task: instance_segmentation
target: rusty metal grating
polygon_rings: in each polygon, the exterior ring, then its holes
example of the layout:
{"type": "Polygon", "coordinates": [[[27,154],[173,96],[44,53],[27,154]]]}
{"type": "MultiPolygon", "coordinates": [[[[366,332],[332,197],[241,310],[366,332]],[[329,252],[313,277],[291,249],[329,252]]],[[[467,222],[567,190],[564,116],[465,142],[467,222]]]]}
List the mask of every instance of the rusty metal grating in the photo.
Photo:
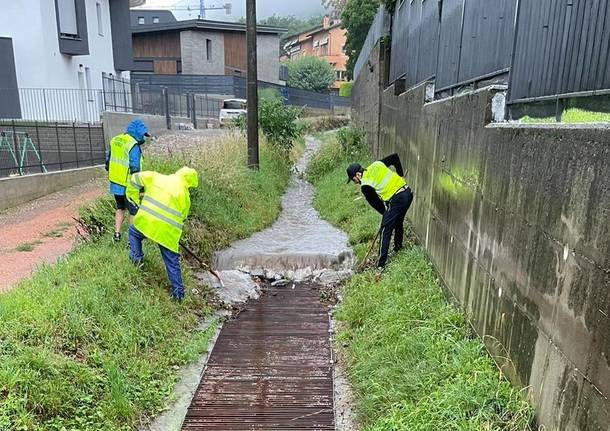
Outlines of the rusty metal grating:
{"type": "Polygon", "coordinates": [[[331,352],[329,337],[328,308],[319,301],[319,292],[310,285],[298,285],[294,288],[271,288],[260,300],[250,303],[235,321],[229,323],[223,328],[211,355],[208,365],[187,414],[182,431],[208,430],[334,430],[333,391],[331,352]]]}

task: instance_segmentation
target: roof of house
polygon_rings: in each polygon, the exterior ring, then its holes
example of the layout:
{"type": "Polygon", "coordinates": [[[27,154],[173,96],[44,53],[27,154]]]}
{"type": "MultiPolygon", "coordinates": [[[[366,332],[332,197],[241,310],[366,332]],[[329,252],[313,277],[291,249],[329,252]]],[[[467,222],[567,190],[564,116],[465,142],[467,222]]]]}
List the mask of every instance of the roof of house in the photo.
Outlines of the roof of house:
{"type": "Polygon", "coordinates": [[[313,29],[306,31],[308,37],[320,32],[330,30],[334,28],[342,26],[341,25],[341,20],[337,20],[327,27],[322,26],[314,27],[313,29]]]}
{"type": "Polygon", "coordinates": [[[286,42],[285,47],[289,47],[297,44],[302,42],[311,37],[315,34],[335,28],[341,26],[341,20],[335,20],[331,26],[325,27],[321,24],[285,38],[286,42]]]}
{"type": "MultiPolygon", "coordinates": [[[[196,30],[228,31],[237,32],[246,32],[246,25],[242,23],[194,19],[167,23],[162,23],[150,25],[138,25],[132,26],[132,33],[137,34],[158,32],[173,31],[196,30]]],[[[287,29],[278,27],[266,26],[259,25],[257,28],[257,33],[278,34],[278,35],[287,31],[287,29]]]]}

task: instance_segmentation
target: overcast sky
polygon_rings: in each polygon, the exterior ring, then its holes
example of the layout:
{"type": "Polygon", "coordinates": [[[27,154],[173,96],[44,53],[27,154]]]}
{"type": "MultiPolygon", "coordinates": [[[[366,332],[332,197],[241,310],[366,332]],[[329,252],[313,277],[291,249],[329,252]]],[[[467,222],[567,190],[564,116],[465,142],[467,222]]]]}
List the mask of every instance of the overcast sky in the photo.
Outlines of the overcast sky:
{"type": "MultiPolygon", "coordinates": [[[[320,0],[257,0],[257,18],[259,19],[267,17],[274,14],[281,15],[295,15],[301,17],[306,17],[324,12],[320,0]]],[[[192,12],[177,10],[172,10],[177,19],[192,19],[196,18],[198,14],[199,0],[147,0],[144,8],[172,9],[172,7],[181,8],[188,6],[196,10],[192,12]]],[[[205,0],[206,6],[224,5],[226,3],[232,3],[232,12],[231,16],[227,16],[225,11],[206,11],[206,18],[216,20],[235,20],[245,15],[245,0],[205,0]]]]}

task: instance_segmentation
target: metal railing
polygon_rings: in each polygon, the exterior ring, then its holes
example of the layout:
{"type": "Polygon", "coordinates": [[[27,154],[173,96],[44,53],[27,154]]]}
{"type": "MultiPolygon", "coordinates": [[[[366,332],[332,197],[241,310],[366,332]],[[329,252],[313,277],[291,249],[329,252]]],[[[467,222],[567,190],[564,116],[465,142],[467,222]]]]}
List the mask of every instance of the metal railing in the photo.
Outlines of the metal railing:
{"type": "Polygon", "coordinates": [[[98,124],[90,124],[74,123],[68,124],[15,120],[0,120],[0,178],[5,177],[57,171],[68,169],[99,165],[105,162],[106,151],[102,126],[98,124]]]}
{"type": "Polygon", "coordinates": [[[83,122],[100,123],[104,105],[102,90],[59,89],[45,88],[32,88],[4,89],[0,88],[0,96],[3,106],[1,118],[10,119],[19,119],[46,122],[83,122]]]}

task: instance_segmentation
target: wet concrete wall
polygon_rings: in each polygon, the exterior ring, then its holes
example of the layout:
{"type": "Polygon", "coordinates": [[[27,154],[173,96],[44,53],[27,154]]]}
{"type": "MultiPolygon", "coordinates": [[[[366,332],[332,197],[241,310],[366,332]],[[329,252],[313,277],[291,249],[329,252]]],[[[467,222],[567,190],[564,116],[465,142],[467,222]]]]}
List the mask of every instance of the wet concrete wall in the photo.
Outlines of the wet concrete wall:
{"type": "MultiPolygon", "coordinates": [[[[423,84],[398,96],[393,86],[381,91],[379,146],[371,139],[371,147],[379,157],[397,151],[408,171],[407,178],[416,196],[408,215],[449,291],[468,313],[474,327],[507,375],[516,384],[526,388],[537,410],[538,421],[549,430],[610,430],[610,256],[610,128],[601,126],[531,126],[491,123],[491,101],[496,91],[490,89],[424,105],[425,88],[423,84]]],[[[367,106],[369,89],[354,88],[354,118],[361,120],[375,110],[367,106]]],[[[376,78],[359,78],[356,86],[369,86],[376,78]]]]}

